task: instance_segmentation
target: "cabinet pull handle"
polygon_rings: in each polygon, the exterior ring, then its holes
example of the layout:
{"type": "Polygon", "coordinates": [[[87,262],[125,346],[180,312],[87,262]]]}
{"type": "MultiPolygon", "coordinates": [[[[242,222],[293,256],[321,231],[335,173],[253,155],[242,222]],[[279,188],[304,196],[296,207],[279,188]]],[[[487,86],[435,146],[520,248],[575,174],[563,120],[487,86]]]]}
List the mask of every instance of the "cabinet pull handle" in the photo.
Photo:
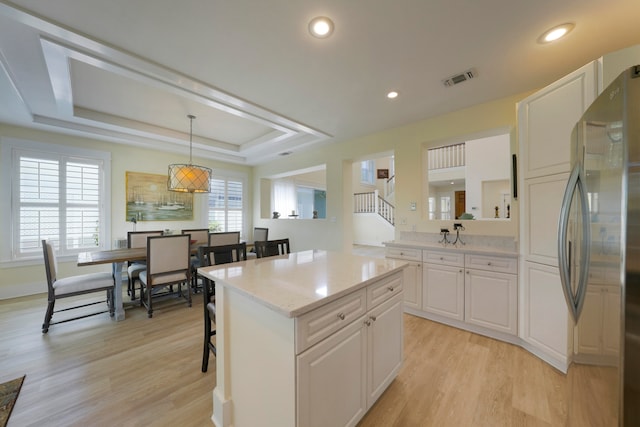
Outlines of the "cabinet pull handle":
{"type": "Polygon", "coordinates": [[[371,322],[369,320],[365,320],[364,323],[366,326],[371,326],[371,322]]]}
{"type": "Polygon", "coordinates": [[[376,316],[370,316],[370,319],[375,322],[377,320],[376,316]]]}
{"type": "Polygon", "coordinates": [[[345,317],[344,313],[340,313],[336,316],[341,320],[344,320],[345,318],[345,317]]]}
{"type": "Polygon", "coordinates": [[[395,291],[394,290],[394,287],[393,286],[389,286],[387,289],[391,292],[395,291]]]}
{"type": "MultiPolygon", "coordinates": [[[[466,274],[470,274],[470,273],[467,269],[466,274]]],[[[463,271],[461,270],[460,270],[461,272],[463,271]]]]}

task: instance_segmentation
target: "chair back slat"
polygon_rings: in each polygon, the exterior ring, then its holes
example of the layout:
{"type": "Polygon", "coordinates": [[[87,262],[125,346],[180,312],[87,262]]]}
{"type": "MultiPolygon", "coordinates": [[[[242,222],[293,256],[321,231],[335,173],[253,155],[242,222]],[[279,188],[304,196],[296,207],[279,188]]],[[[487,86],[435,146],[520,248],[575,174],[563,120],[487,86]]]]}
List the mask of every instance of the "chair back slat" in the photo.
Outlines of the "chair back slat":
{"type": "Polygon", "coordinates": [[[255,249],[257,258],[262,258],[272,256],[282,255],[290,253],[290,247],[289,238],[281,239],[266,241],[255,241],[255,249]]]}
{"type": "Polygon", "coordinates": [[[246,247],[246,242],[228,245],[208,246],[202,246],[198,248],[200,262],[202,266],[208,266],[229,263],[238,261],[247,260],[246,247]]]}
{"type": "Polygon", "coordinates": [[[218,246],[225,245],[240,244],[240,232],[236,231],[232,232],[221,232],[209,233],[208,246],[218,246]]]}
{"type": "Polygon", "coordinates": [[[159,230],[153,231],[131,231],[127,233],[127,248],[145,248],[147,244],[147,237],[152,236],[163,236],[163,231],[159,230]]]}
{"type": "Polygon", "coordinates": [[[147,274],[152,276],[163,273],[175,272],[185,270],[190,271],[190,241],[191,237],[188,233],[179,235],[159,236],[149,236],[147,246],[147,274]]]}

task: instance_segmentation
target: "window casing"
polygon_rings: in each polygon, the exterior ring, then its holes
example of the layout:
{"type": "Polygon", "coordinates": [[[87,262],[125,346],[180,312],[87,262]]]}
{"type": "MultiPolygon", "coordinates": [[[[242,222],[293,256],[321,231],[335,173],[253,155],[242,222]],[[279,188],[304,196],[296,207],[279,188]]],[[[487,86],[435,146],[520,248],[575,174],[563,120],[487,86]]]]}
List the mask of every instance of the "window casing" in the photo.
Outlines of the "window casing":
{"type": "Polygon", "coordinates": [[[12,184],[7,189],[6,200],[11,200],[9,210],[2,212],[9,217],[7,235],[11,237],[3,244],[2,259],[12,261],[38,259],[42,257],[41,239],[51,239],[60,257],[74,256],[83,251],[109,248],[110,212],[110,198],[109,183],[110,153],[79,149],[65,146],[7,139],[2,141],[2,163],[4,171],[3,180],[12,184]]]}

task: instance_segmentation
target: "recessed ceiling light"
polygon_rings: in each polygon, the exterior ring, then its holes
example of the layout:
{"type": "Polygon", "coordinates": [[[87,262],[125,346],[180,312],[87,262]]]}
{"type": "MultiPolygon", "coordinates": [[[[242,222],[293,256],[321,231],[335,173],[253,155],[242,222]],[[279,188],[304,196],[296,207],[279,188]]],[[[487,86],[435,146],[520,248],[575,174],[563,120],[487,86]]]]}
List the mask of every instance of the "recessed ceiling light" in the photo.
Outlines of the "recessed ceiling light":
{"type": "Polygon", "coordinates": [[[387,98],[392,99],[394,99],[398,97],[399,93],[396,91],[389,91],[391,92],[387,93],[387,98]]]}
{"type": "Polygon", "coordinates": [[[543,33],[538,39],[538,43],[544,44],[552,42],[557,40],[567,35],[575,26],[573,23],[566,23],[555,27],[543,33]]]}
{"type": "Polygon", "coordinates": [[[334,23],[329,18],[325,17],[316,17],[310,21],[309,26],[309,31],[311,35],[317,38],[325,38],[329,37],[332,33],[334,29],[334,23]]]}

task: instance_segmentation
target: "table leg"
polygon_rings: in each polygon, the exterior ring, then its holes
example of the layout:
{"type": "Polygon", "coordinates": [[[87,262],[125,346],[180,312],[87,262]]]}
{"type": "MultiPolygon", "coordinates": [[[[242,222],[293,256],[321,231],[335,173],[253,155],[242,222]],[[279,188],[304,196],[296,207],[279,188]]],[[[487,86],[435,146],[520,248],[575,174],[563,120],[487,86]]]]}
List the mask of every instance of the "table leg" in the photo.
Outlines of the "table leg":
{"type": "Polygon", "coordinates": [[[125,319],[125,311],[123,307],[122,292],[122,271],[124,262],[113,262],[112,266],[115,282],[115,296],[114,294],[115,313],[114,320],[120,321],[125,319]]]}

